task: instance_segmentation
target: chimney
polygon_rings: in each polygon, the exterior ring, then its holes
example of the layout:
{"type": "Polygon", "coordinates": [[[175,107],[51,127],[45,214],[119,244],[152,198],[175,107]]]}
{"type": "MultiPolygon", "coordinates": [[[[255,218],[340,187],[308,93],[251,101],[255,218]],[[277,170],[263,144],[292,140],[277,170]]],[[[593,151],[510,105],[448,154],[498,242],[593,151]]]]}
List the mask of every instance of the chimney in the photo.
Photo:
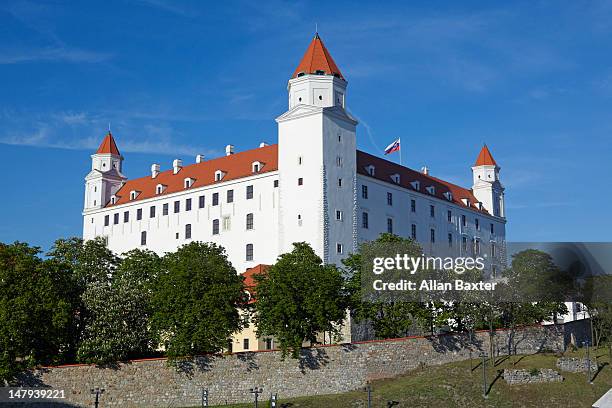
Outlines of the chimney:
{"type": "Polygon", "coordinates": [[[196,163],[200,163],[204,161],[205,161],[205,156],[201,154],[197,154],[199,155],[196,155],[196,163]]]}
{"type": "Polygon", "coordinates": [[[160,172],[160,165],[158,164],[152,164],[151,169],[151,178],[155,179],[160,172]]]}
{"type": "Polygon", "coordinates": [[[175,159],[173,162],[173,174],[177,174],[182,168],[182,160],[178,159],[175,159]]]}
{"type": "Polygon", "coordinates": [[[268,146],[269,145],[265,142],[261,142],[259,146],[261,148],[268,146]]]}
{"type": "Polygon", "coordinates": [[[234,154],[234,146],[232,145],[227,145],[225,149],[226,153],[226,157],[227,156],[234,154]]]}
{"type": "Polygon", "coordinates": [[[421,169],[422,174],[427,175],[429,175],[429,168],[427,166],[423,166],[421,169]]]}

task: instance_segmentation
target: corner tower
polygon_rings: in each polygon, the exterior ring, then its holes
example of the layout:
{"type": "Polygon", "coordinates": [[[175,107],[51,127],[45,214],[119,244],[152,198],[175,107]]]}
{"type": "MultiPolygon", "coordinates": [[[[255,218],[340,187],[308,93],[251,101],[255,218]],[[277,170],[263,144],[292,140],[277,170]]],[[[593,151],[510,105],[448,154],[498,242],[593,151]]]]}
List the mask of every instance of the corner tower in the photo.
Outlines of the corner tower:
{"type": "Polygon", "coordinates": [[[98,148],[95,154],[91,155],[92,163],[91,170],[85,179],[85,195],[84,214],[92,210],[103,208],[110,200],[112,195],[116,193],[123,184],[127,178],[121,173],[123,158],[118,149],[115,141],[110,131],[109,131],[98,148]]]}
{"type": "Polygon", "coordinates": [[[318,34],[316,34],[288,83],[288,111],[277,118],[279,145],[279,180],[280,184],[279,209],[279,253],[290,251],[294,242],[307,241],[326,263],[340,264],[340,260],[356,248],[356,202],[355,193],[356,171],[356,120],[345,111],[347,82],[329,53],[318,34]]]}
{"type": "Polygon", "coordinates": [[[473,185],[472,189],[474,195],[479,201],[483,203],[484,208],[492,215],[499,217],[505,217],[504,200],[504,188],[501,183],[499,177],[500,168],[497,164],[486,144],[482,148],[472,169],[473,175],[473,185]]]}

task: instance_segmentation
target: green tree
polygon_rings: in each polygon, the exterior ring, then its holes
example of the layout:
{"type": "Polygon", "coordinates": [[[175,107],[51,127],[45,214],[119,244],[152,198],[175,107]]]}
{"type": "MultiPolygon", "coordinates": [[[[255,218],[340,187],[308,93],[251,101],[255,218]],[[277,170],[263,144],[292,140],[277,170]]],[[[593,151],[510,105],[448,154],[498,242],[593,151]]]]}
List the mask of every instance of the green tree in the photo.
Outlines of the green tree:
{"type": "Polygon", "coordinates": [[[271,335],[278,339],[284,357],[290,352],[293,358],[298,358],[304,341],[317,343],[317,334],[326,331],[336,337],[339,333],[339,328],[345,317],[348,300],[341,271],[332,265],[323,265],[322,261],[306,242],[294,243],[292,252],[280,255],[276,263],[270,267],[265,275],[256,276],[257,283],[255,320],[258,336],[271,335]]]}
{"type": "Polygon", "coordinates": [[[10,245],[0,243],[0,381],[10,382],[18,372],[35,364],[50,364],[62,361],[67,348],[69,328],[72,318],[72,306],[68,288],[70,283],[69,272],[63,265],[52,260],[44,261],[39,258],[39,248],[31,247],[26,244],[18,242],[10,245]]]}
{"type": "Polygon", "coordinates": [[[162,263],[162,270],[157,281],[152,299],[153,310],[152,325],[171,359],[221,351],[226,347],[231,334],[241,329],[242,324],[239,313],[246,300],[245,290],[242,276],[238,275],[229,261],[223,248],[213,243],[192,242],[179,248],[176,252],[165,254],[162,263]]]}
{"type": "Polygon", "coordinates": [[[151,310],[152,283],[158,275],[161,267],[161,259],[152,251],[133,250],[125,254],[109,282],[89,282],[83,294],[83,303],[88,313],[89,318],[83,333],[83,337],[78,349],[78,361],[100,364],[104,364],[135,357],[141,357],[150,353],[155,345],[149,326],[151,310]]]}

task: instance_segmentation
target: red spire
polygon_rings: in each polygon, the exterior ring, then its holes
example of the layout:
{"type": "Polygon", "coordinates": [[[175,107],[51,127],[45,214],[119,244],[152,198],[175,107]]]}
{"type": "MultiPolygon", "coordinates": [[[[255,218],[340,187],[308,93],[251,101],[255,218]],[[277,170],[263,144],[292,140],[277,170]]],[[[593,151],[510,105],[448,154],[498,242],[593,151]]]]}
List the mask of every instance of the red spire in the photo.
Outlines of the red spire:
{"type": "Polygon", "coordinates": [[[100,145],[97,151],[96,150],[96,154],[109,154],[120,155],[120,153],[118,149],[114,139],[110,131],[109,131],[100,145]]]}
{"type": "Polygon", "coordinates": [[[484,144],[483,147],[480,152],[476,161],[475,166],[490,165],[497,166],[497,164],[494,159],[486,144],[484,144]]]}
{"type": "Polygon", "coordinates": [[[343,79],[345,79],[317,33],[307,49],[300,63],[294,72],[291,78],[295,78],[300,74],[315,74],[319,71],[323,71],[325,75],[333,75],[343,79]]]}

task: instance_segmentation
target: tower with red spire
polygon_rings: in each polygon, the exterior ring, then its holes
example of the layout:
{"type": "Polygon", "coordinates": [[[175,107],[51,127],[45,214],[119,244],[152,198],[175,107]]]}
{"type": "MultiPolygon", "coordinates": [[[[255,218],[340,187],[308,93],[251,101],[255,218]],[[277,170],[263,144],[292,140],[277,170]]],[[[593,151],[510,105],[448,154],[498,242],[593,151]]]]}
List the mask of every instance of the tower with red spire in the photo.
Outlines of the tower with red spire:
{"type": "MultiPolygon", "coordinates": [[[[85,179],[85,194],[84,215],[89,211],[103,208],[110,201],[112,196],[117,192],[127,179],[121,172],[123,160],[113,136],[109,130],[96,152],[91,156],[92,162],[91,170],[85,179]]],[[[84,227],[87,228],[87,222],[84,227]]]]}
{"type": "Polygon", "coordinates": [[[492,215],[500,217],[505,217],[504,202],[504,188],[500,182],[499,173],[500,169],[486,144],[484,144],[480,152],[472,169],[473,175],[473,186],[472,188],[474,196],[480,201],[485,209],[492,215]]]}

